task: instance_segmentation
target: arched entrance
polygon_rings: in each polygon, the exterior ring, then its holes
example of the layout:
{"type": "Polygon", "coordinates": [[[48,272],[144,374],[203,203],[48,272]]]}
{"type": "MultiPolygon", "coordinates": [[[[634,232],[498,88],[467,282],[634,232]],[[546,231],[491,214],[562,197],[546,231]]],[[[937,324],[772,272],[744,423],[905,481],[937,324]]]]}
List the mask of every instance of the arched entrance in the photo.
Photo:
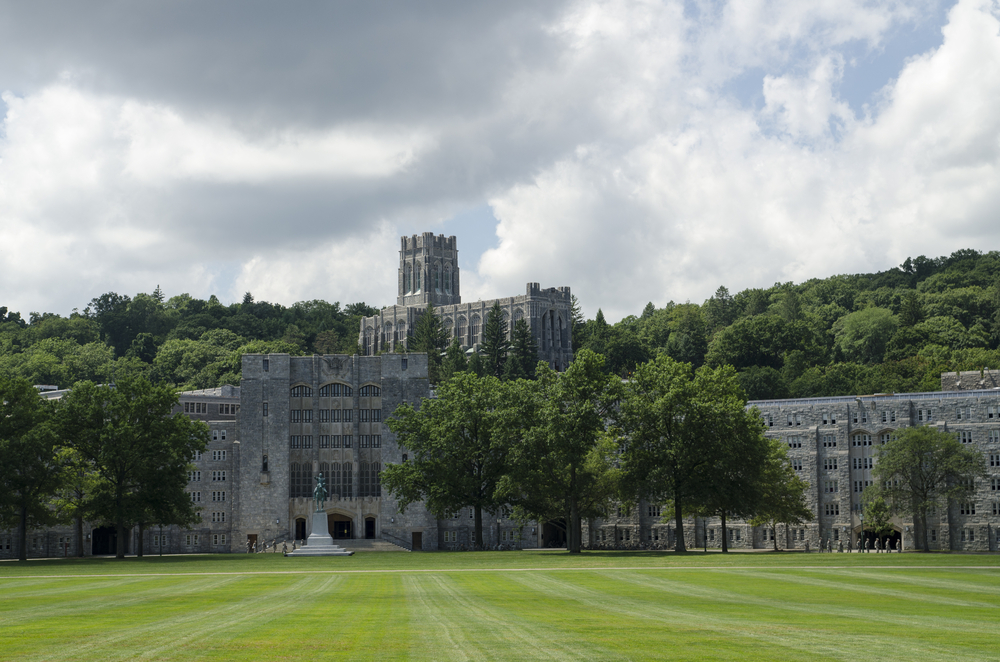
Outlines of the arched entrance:
{"type": "Polygon", "coordinates": [[[306,531],[306,520],[303,518],[297,518],[295,521],[295,540],[303,540],[307,538],[306,531]]]}
{"type": "Polygon", "coordinates": [[[365,539],[375,539],[375,526],[376,522],[374,517],[365,517],[365,539]]]}
{"type": "Polygon", "coordinates": [[[566,524],[563,518],[558,520],[552,520],[544,523],[542,527],[542,535],[541,546],[545,548],[560,548],[566,546],[566,524]]]}
{"type": "MultiPolygon", "coordinates": [[[[92,530],[92,555],[115,555],[117,552],[117,531],[115,527],[105,526],[92,530]]],[[[125,545],[125,553],[128,553],[128,542],[126,538],[125,545]]]]}
{"type": "Polygon", "coordinates": [[[334,539],[351,539],[354,537],[353,532],[353,521],[351,517],[338,513],[330,513],[328,516],[328,529],[334,539]]]}
{"type": "MultiPolygon", "coordinates": [[[[875,532],[866,528],[863,533],[862,545],[864,545],[864,549],[868,549],[868,543],[871,542],[873,552],[876,548],[875,544],[877,539],[881,540],[883,550],[887,550],[895,551],[897,543],[901,541],[902,533],[895,525],[890,532],[876,536],[875,532]]],[[[852,542],[855,546],[858,542],[858,538],[862,535],[861,527],[859,526],[854,528],[852,542]]]]}

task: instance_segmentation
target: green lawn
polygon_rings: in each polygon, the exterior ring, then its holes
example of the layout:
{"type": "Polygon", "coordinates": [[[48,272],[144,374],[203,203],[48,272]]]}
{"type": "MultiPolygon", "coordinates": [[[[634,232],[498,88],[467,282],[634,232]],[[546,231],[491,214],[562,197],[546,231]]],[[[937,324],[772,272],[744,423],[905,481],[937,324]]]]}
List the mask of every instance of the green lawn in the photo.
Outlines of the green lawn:
{"type": "Polygon", "coordinates": [[[693,553],[614,553],[503,552],[499,553],[360,553],[348,558],[286,558],[276,555],[251,555],[43,561],[0,562],[0,659],[247,659],[566,659],[929,660],[1000,660],[1000,555],[693,553]]]}

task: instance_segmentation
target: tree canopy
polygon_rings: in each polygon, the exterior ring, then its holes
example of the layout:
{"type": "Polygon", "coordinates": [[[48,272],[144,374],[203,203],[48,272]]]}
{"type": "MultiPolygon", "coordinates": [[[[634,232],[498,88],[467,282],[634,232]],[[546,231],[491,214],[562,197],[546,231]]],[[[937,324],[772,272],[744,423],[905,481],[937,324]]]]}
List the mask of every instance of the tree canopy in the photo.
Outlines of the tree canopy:
{"type": "Polygon", "coordinates": [[[947,505],[948,501],[964,501],[974,494],[974,480],[986,477],[985,461],[981,453],[960,443],[953,434],[928,426],[922,426],[897,430],[887,444],[877,447],[873,478],[881,497],[885,498],[893,512],[912,514],[916,530],[915,538],[923,551],[929,550],[927,517],[934,509],[947,505]]]}

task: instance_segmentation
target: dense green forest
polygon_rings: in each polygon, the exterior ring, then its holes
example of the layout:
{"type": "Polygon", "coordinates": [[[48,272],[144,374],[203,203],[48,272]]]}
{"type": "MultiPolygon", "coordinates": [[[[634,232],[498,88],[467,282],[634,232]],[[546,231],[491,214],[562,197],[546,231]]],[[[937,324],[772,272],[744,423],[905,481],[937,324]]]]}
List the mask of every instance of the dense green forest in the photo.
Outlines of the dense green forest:
{"type": "Polygon", "coordinates": [[[767,289],[746,289],[733,295],[723,286],[702,305],[669,303],[661,309],[649,303],[639,316],[630,316],[613,325],[607,324],[601,312],[586,322],[574,311],[574,349],[585,347],[606,356],[609,370],[625,376],[660,351],[693,365],[734,365],[749,399],[757,399],[940,390],[940,372],[1000,367],[1000,252],[983,253],[968,248],[934,260],[922,256],[906,260],[901,266],[874,274],[841,275],[797,284],[780,282],[767,289]]]}
{"type": "Polygon", "coordinates": [[[123,371],[143,373],[154,381],[185,389],[208,388],[228,383],[239,385],[242,354],[263,352],[312,353],[356,353],[360,317],[377,312],[362,302],[343,307],[323,301],[300,302],[290,306],[255,301],[249,292],[240,304],[222,305],[215,296],[203,301],[184,294],[166,299],[158,287],[152,294],[139,293],[134,297],[108,293],[94,299],[82,312],[74,311],[68,318],[49,313],[31,313],[27,319],[0,306],[0,374],[10,377],[23,377],[34,383],[68,387],[80,380],[107,382],[123,371]]]}
{"type": "MultiPolygon", "coordinates": [[[[965,249],[933,260],[921,255],[885,272],[839,276],[730,293],[724,286],[702,304],[672,302],[660,309],[649,303],[640,314],[609,325],[600,310],[590,321],[574,310],[574,349],[585,347],[606,356],[607,371],[624,376],[660,352],[697,366],[730,364],[738,369],[741,383],[751,399],[938,390],[940,372],[1000,367],[1000,253],[965,249]]],[[[345,306],[318,300],[288,306],[255,301],[249,292],[242,302],[224,306],[213,296],[204,301],[185,294],[166,299],[158,287],[153,293],[130,297],[107,292],[68,317],[32,311],[27,319],[0,306],[0,374],[27,378],[34,383],[67,387],[82,379],[106,381],[122,370],[142,371],[155,381],[187,389],[239,383],[240,355],[247,352],[355,353],[360,317],[377,311],[361,302],[345,306]]]]}

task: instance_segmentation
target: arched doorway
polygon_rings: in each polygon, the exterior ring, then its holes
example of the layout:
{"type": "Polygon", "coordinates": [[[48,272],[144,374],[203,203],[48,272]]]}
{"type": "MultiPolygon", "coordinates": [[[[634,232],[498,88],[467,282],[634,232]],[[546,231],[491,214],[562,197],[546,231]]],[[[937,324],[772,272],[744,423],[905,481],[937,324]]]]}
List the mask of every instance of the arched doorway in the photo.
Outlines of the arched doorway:
{"type": "Polygon", "coordinates": [[[303,518],[297,518],[295,521],[295,540],[303,540],[307,538],[306,531],[306,520],[303,518]]]}
{"type": "Polygon", "coordinates": [[[902,535],[899,529],[895,527],[888,533],[884,533],[877,536],[875,532],[866,528],[862,535],[861,527],[854,527],[852,543],[857,544],[859,536],[863,536],[862,542],[864,549],[868,549],[868,543],[871,542],[873,552],[876,548],[875,546],[877,538],[881,541],[883,550],[890,550],[895,551],[897,543],[901,541],[902,535]]]}
{"type": "Polygon", "coordinates": [[[366,517],[364,522],[365,526],[365,539],[375,539],[375,517],[366,517]]]}
{"type": "MultiPolygon", "coordinates": [[[[92,555],[115,555],[117,552],[117,531],[115,527],[105,526],[92,530],[92,555]]],[[[128,542],[126,538],[125,545],[125,553],[128,553],[128,542]]]]}
{"type": "Polygon", "coordinates": [[[328,529],[334,539],[351,539],[354,537],[353,532],[353,521],[351,517],[338,513],[330,513],[328,516],[328,529]]]}
{"type": "Polygon", "coordinates": [[[566,546],[566,524],[563,518],[558,520],[552,520],[544,523],[542,527],[542,535],[541,546],[545,548],[558,548],[566,546]]]}

